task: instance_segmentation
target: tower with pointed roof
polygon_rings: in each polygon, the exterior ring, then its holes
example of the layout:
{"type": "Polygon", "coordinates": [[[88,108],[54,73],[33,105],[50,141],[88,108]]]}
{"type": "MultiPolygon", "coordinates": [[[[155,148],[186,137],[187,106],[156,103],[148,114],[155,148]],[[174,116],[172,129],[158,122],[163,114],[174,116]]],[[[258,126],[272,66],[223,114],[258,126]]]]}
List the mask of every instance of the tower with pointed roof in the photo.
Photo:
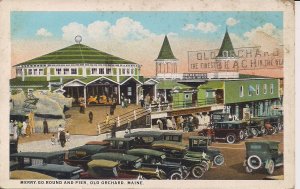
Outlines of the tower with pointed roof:
{"type": "Polygon", "coordinates": [[[226,31],[223,39],[222,44],[219,50],[218,54],[216,58],[219,59],[232,59],[237,58],[237,57],[234,50],[230,37],[228,33],[228,30],[226,26],[226,31]]]}
{"type": "Polygon", "coordinates": [[[157,58],[155,61],[156,63],[156,77],[163,75],[163,77],[164,79],[166,75],[170,75],[176,73],[177,73],[177,66],[178,60],[174,55],[171,48],[167,35],[166,35],[163,42],[161,49],[157,58]]]}

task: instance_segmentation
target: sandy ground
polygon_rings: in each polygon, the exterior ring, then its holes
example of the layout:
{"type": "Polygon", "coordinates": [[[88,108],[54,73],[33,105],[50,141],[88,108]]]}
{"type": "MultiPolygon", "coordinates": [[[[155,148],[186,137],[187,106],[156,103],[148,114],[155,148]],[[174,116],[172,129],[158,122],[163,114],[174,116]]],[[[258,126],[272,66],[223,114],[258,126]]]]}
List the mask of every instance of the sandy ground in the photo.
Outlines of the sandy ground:
{"type": "MultiPolygon", "coordinates": [[[[105,121],[105,119],[107,112],[109,115],[109,106],[93,106],[91,107],[87,107],[85,113],[86,114],[79,113],[79,107],[73,107],[65,113],[67,114],[65,115],[70,115],[71,117],[66,119],[66,131],[69,131],[71,135],[83,135],[96,136],[97,134],[97,123],[105,121]],[[93,111],[94,118],[92,123],[89,122],[89,118],[88,115],[89,111],[93,111]]],[[[29,137],[20,137],[19,143],[21,144],[27,142],[45,140],[49,139],[50,141],[51,136],[57,133],[42,134],[38,133],[34,133],[29,137]]],[[[120,107],[122,106],[117,106],[115,112],[114,116],[110,118],[116,117],[125,113],[133,110],[139,107],[139,106],[132,104],[125,108],[120,107]]]]}

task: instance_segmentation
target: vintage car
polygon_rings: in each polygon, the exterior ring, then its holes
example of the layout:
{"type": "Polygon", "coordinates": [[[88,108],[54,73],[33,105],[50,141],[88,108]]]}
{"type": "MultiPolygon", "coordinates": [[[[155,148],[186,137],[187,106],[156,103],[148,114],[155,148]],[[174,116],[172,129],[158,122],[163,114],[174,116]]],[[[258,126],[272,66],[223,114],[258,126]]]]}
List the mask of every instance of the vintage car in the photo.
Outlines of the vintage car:
{"type": "Polygon", "coordinates": [[[250,119],[248,126],[247,126],[249,130],[250,136],[256,137],[259,136],[263,136],[267,135],[267,131],[265,127],[265,120],[262,118],[256,117],[254,117],[250,119]]]}
{"type": "Polygon", "coordinates": [[[211,137],[213,141],[216,140],[225,140],[226,142],[231,144],[245,139],[248,137],[247,122],[241,121],[226,121],[222,122],[218,122],[214,123],[211,127],[204,129],[197,133],[201,136],[206,136],[211,137]]]}
{"type": "Polygon", "coordinates": [[[93,144],[95,145],[85,145],[73,148],[68,150],[65,154],[64,161],[69,165],[75,166],[79,166],[83,168],[85,170],[87,170],[87,164],[90,160],[91,162],[91,156],[97,153],[104,152],[107,147],[108,146],[97,145],[93,144]]]}
{"type": "Polygon", "coordinates": [[[187,178],[189,174],[189,170],[184,166],[178,163],[174,163],[166,161],[166,156],[164,152],[156,151],[158,150],[146,149],[141,148],[139,149],[134,149],[127,151],[127,154],[137,156],[143,158],[142,165],[143,167],[156,168],[163,170],[167,175],[167,177],[171,180],[179,180],[187,178]]]}
{"type": "Polygon", "coordinates": [[[40,165],[34,165],[25,167],[24,169],[27,170],[44,174],[59,179],[79,179],[80,177],[80,173],[84,171],[79,167],[66,165],[48,164],[42,164],[40,165]]]}
{"type": "Polygon", "coordinates": [[[99,153],[92,156],[93,161],[94,160],[106,160],[118,162],[120,163],[117,170],[128,174],[139,175],[147,179],[166,179],[166,173],[160,169],[156,168],[142,167],[142,158],[136,156],[120,153],[111,152],[108,152],[104,153],[99,153]]]}
{"type": "Polygon", "coordinates": [[[190,136],[189,139],[189,146],[188,150],[198,152],[204,152],[209,155],[210,159],[213,163],[214,164],[219,166],[223,164],[224,162],[224,157],[222,153],[217,149],[209,147],[208,148],[211,139],[209,137],[199,136],[190,136]]]}
{"type": "Polygon", "coordinates": [[[244,162],[244,165],[246,169],[246,172],[249,173],[253,172],[253,170],[256,170],[261,168],[265,168],[268,174],[272,175],[275,167],[278,167],[283,165],[283,155],[279,150],[279,142],[275,141],[255,141],[251,142],[247,142],[245,143],[246,147],[246,158],[244,162]]]}
{"type": "Polygon", "coordinates": [[[18,169],[22,169],[27,166],[35,165],[48,164],[60,164],[60,165],[64,164],[64,156],[65,152],[61,151],[57,151],[59,152],[21,152],[13,154],[10,155],[10,161],[18,163],[18,169]]]}
{"type": "Polygon", "coordinates": [[[166,155],[166,161],[171,162],[179,163],[182,165],[187,167],[194,178],[201,178],[211,165],[210,164],[210,157],[206,154],[202,152],[194,152],[187,150],[187,147],[182,144],[183,143],[168,141],[157,141],[152,144],[152,149],[164,152],[166,155]]]}
{"type": "Polygon", "coordinates": [[[39,179],[48,180],[57,179],[48,175],[36,172],[24,170],[15,170],[10,172],[10,179],[16,179],[20,180],[31,179],[39,179]]]}
{"type": "Polygon", "coordinates": [[[133,138],[108,138],[110,139],[105,139],[104,141],[109,143],[106,148],[105,151],[110,152],[126,153],[127,151],[128,150],[134,148],[135,145],[133,144],[141,143],[143,142],[137,141],[133,138]]]}
{"type": "Polygon", "coordinates": [[[276,126],[277,125],[273,123],[273,126],[271,122],[271,120],[272,122],[271,117],[267,116],[261,116],[257,117],[254,117],[250,119],[250,123],[254,121],[258,126],[258,128],[261,128],[261,132],[258,133],[261,135],[270,135],[274,134],[278,132],[278,130],[276,126]]]}
{"type": "Polygon", "coordinates": [[[135,148],[136,147],[147,148],[151,147],[152,142],[162,140],[172,141],[181,142],[182,140],[182,132],[172,131],[165,132],[161,131],[136,131],[138,132],[129,133],[124,135],[125,138],[133,138],[135,139],[133,144],[135,148]]]}
{"type": "Polygon", "coordinates": [[[10,134],[10,154],[17,153],[18,151],[18,139],[19,141],[18,137],[15,137],[14,134],[10,134]]]}
{"type": "Polygon", "coordinates": [[[212,114],[211,118],[211,122],[212,124],[218,122],[230,121],[229,116],[231,114],[227,113],[220,112],[216,112],[212,114]]]}
{"type": "Polygon", "coordinates": [[[281,115],[274,115],[270,116],[258,116],[261,118],[265,119],[267,123],[268,121],[274,129],[273,133],[272,134],[278,133],[278,132],[283,130],[283,116],[281,115]]]}
{"type": "Polygon", "coordinates": [[[123,171],[120,171],[119,167],[120,163],[115,161],[105,160],[101,160],[103,159],[99,160],[93,160],[88,163],[88,169],[86,172],[82,172],[80,175],[80,178],[83,179],[124,179],[128,180],[133,179],[138,179],[138,175],[134,174],[129,174],[123,171]]]}

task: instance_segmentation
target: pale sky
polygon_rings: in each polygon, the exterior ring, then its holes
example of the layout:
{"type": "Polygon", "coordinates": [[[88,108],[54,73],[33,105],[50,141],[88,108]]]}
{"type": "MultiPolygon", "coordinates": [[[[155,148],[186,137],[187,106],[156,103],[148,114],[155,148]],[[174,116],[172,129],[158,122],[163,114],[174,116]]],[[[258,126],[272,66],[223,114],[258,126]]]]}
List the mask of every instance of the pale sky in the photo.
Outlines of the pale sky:
{"type": "MultiPolygon", "coordinates": [[[[154,75],[155,71],[155,63],[154,61],[157,57],[165,35],[167,34],[174,54],[179,61],[179,68],[180,72],[187,72],[187,66],[188,62],[187,51],[214,49],[220,48],[226,27],[232,40],[234,47],[262,46],[263,50],[272,51],[272,49],[282,44],[283,15],[282,12],[172,12],[25,12],[11,12],[12,65],[14,65],[65,47],[74,44],[74,37],[80,34],[83,38],[82,44],[83,44],[137,63],[142,65],[142,74],[149,76],[154,75]]],[[[282,74],[282,70],[276,71],[282,74]]]]}

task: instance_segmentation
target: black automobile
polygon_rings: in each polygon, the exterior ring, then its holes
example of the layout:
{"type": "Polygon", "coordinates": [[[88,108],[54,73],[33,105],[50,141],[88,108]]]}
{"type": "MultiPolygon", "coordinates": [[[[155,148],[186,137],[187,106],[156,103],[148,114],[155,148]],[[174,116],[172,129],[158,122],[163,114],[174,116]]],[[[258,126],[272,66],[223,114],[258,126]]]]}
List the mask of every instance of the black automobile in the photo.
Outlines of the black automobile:
{"type": "Polygon", "coordinates": [[[279,143],[281,142],[275,141],[254,141],[250,142],[245,142],[246,148],[246,157],[244,163],[245,168],[247,173],[251,173],[255,170],[262,169],[266,169],[267,173],[271,175],[273,174],[275,167],[283,166],[284,161],[283,156],[283,152],[282,154],[279,150],[279,143]]]}
{"type": "Polygon", "coordinates": [[[15,153],[10,155],[10,161],[13,162],[18,163],[18,169],[22,169],[27,166],[35,165],[50,164],[57,164],[61,165],[64,164],[64,156],[65,152],[61,151],[57,151],[59,152],[23,152],[15,153]]]}
{"type": "Polygon", "coordinates": [[[223,164],[224,162],[224,157],[222,153],[217,149],[209,147],[210,139],[209,137],[199,136],[190,136],[189,139],[189,148],[187,148],[191,151],[198,152],[204,152],[209,155],[210,159],[214,164],[219,166],[223,164]]]}
{"type": "Polygon", "coordinates": [[[142,167],[157,168],[163,170],[167,175],[167,177],[171,180],[179,180],[187,178],[189,174],[189,172],[188,168],[184,166],[179,163],[174,163],[166,161],[166,156],[164,152],[157,151],[157,150],[148,149],[144,149],[140,148],[142,149],[134,149],[127,151],[127,154],[137,156],[143,158],[142,163],[142,167]]]}
{"type": "Polygon", "coordinates": [[[48,164],[39,164],[41,165],[36,165],[28,166],[24,168],[26,170],[40,173],[51,176],[58,179],[79,179],[80,177],[80,173],[84,170],[79,167],[66,165],[48,164]]]}
{"type": "Polygon", "coordinates": [[[187,150],[187,147],[182,144],[183,143],[168,141],[157,141],[152,144],[152,149],[164,152],[166,155],[166,161],[171,162],[180,163],[180,164],[185,166],[190,169],[191,174],[193,177],[198,179],[202,177],[206,171],[210,168],[211,164],[210,163],[210,158],[207,154],[198,152],[194,152],[187,150]]]}
{"type": "Polygon", "coordinates": [[[153,168],[145,167],[142,166],[142,158],[136,156],[120,153],[111,152],[107,152],[105,153],[99,153],[92,156],[93,161],[94,160],[107,160],[117,162],[119,163],[118,170],[123,173],[131,174],[139,176],[139,174],[142,178],[151,179],[157,179],[161,180],[162,179],[166,179],[166,173],[162,170],[157,168],[157,167],[153,168]]]}
{"type": "Polygon", "coordinates": [[[135,132],[127,134],[124,135],[125,138],[130,138],[134,139],[133,145],[135,146],[133,147],[144,148],[150,148],[152,143],[152,142],[157,141],[164,140],[169,141],[182,142],[182,132],[172,131],[165,131],[167,132],[161,131],[138,131],[136,132],[135,132]]]}
{"type": "Polygon", "coordinates": [[[107,148],[107,146],[97,145],[98,144],[91,145],[88,144],[81,146],[70,149],[65,153],[64,161],[69,165],[82,167],[85,170],[87,170],[87,164],[90,160],[91,162],[91,156],[97,153],[105,151],[107,148]]]}

